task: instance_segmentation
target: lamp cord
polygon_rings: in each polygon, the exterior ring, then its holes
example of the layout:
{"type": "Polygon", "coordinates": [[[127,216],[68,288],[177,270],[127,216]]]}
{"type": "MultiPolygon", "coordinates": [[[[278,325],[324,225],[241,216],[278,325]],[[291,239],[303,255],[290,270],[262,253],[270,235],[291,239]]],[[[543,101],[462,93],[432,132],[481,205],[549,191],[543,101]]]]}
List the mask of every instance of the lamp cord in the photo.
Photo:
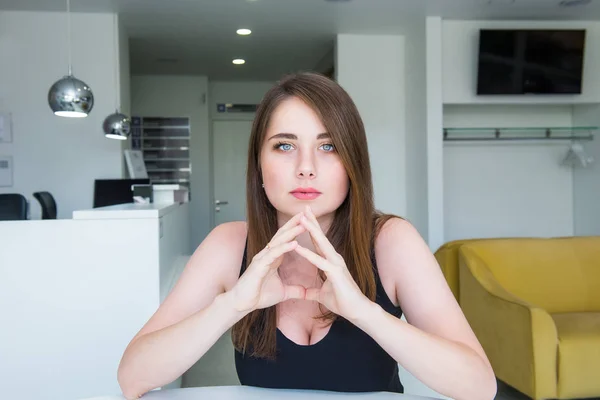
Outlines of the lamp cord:
{"type": "Polygon", "coordinates": [[[66,0],[67,6],[67,16],[68,22],[67,20],[68,32],[68,71],[70,77],[72,74],[72,51],[71,46],[72,48],[71,31],[71,25],[70,4],[70,0],[66,0]]]}
{"type": "Polygon", "coordinates": [[[114,41],[114,56],[115,74],[115,99],[116,111],[119,112],[121,107],[120,103],[119,88],[120,81],[119,60],[119,53],[118,55],[119,47],[119,41],[117,25],[117,20],[118,16],[115,12],[113,19],[114,41]]]}

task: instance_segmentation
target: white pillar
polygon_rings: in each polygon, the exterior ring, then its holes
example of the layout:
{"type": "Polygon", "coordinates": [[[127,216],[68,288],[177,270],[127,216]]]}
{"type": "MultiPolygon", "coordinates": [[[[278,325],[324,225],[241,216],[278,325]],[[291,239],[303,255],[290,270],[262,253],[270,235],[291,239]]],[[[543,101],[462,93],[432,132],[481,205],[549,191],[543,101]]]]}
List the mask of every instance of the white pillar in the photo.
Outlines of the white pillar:
{"type": "Polygon", "coordinates": [[[443,176],[443,138],[442,134],[443,126],[442,56],[442,22],[440,17],[426,17],[426,63],[427,83],[426,87],[427,95],[427,166],[428,188],[428,242],[431,250],[436,251],[444,242],[444,227],[443,176]]]}
{"type": "Polygon", "coordinates": [[[375,206],[382,211],[404,216],[407,209],[406,193],[405,140],[405,110],[404,37],[397,35],[367,35],[341,34],[337,36],[335,60],[336,79],[352,97],[362,117],[366,131],[373,178],[375,206]]]}

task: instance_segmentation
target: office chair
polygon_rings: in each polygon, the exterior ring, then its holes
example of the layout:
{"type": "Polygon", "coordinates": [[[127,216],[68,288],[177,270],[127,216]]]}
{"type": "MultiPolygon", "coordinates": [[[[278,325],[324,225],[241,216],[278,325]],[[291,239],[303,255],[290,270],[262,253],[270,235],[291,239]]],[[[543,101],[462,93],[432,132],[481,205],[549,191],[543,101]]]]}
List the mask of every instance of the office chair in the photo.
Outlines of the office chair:
{"type": "Polygon", "coordinates": [[[46,191],[36,192],[32,194],[36,199],[40,203],[42,211],[42,220],[51,219],[57,219],[57,208],[56,203],[54,197],[50,193],[46,191]]]}
{"type": "Polygon", "coordinates": [[[20,194],[12,193],[10,194],[0,194],[0,221],[23,220],[27,220],[28,214],[28,203],[26,198],[20,194]]]}

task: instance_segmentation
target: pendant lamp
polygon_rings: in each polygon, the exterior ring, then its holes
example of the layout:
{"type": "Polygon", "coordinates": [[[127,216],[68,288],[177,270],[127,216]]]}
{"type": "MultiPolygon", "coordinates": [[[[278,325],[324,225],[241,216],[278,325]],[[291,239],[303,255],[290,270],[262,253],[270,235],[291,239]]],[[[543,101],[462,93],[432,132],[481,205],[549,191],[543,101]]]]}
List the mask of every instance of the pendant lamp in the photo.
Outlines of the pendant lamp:
{"type": "Polygon", "coordinates": [[[131,121],[129,117],[119,111],[120,107],[119,88],[120,78],[118,60],[119,60],[117,51],[119,47],[118,39],[117,20],[117,16],[115,13],[113,21],[114,35],[115,42],[114,46],[115,50],[115,56],[114,60],[115,70],[115,100],[116,108],[115,112],[106,117],[103,123],[103,130],[106,138],[121,140],[126,140],[130,133],[131,129],[131,121]]]}
{"type": "Polygon", "coordinates": [[[86,117],[92,109],[94,104],[94,97],[91,88],[84,82],[74,77],[72,72],[71,35],[71,25],[70,0],[67,0],[68,36],[68,74],[53,84],[48,93],[48,103],[55,115],[63,117],[70,117],[79,118],[86,117]]]}

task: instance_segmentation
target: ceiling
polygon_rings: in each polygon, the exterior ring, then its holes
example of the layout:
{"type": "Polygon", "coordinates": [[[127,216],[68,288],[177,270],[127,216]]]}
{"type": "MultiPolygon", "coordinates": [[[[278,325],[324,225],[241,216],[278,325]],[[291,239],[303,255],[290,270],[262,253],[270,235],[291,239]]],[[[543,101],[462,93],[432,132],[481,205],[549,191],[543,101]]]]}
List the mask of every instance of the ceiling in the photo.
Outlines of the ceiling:
{"type": "MultiPolygon", "coordinates": [[[[591,0],[589,4],[575,7],[559,7],[560,0],[490,0],[462,0],[352,0],[348,1],[304,0],[71,0],[72,12],[119,12],[130,37],[131,67],[134,74],[202,74],[218,80],[273,80],[290,71],[315,68],[331,57],[335,34],[340,33],[402,33],[428,15],[437,15],[450,19],[515,19],[600,20],[600,0],[591,0]],[[236,35],[235,30],[242,27],[253,29],[252,35],[245,37],[236,35]],[[246,65],[235,66],[230,61],[235,58],[246,58],[246,65]]],[[[0,0],[0,10],[49,11],[65,11],[66,0],[0,0]]]]}

